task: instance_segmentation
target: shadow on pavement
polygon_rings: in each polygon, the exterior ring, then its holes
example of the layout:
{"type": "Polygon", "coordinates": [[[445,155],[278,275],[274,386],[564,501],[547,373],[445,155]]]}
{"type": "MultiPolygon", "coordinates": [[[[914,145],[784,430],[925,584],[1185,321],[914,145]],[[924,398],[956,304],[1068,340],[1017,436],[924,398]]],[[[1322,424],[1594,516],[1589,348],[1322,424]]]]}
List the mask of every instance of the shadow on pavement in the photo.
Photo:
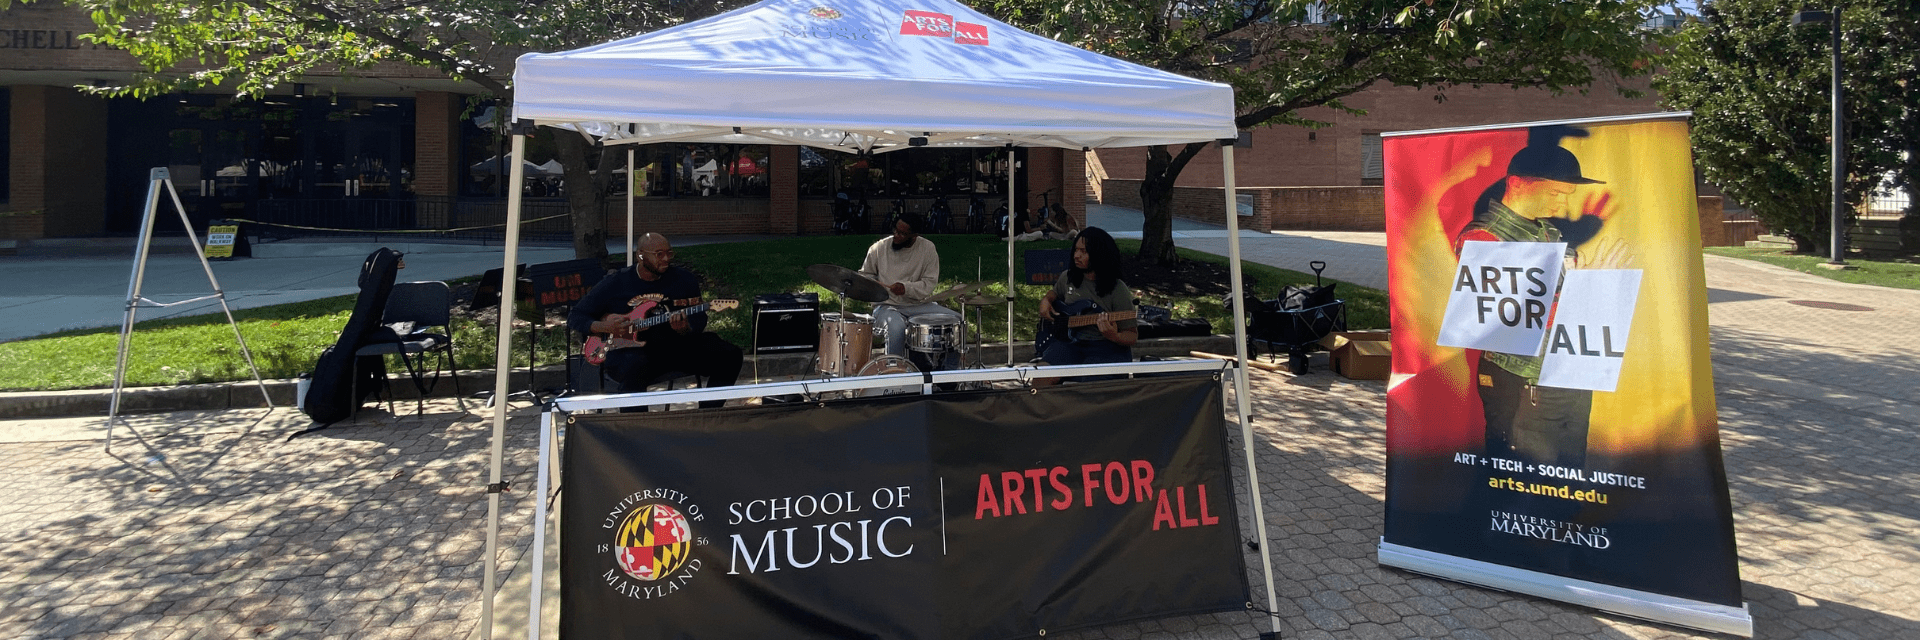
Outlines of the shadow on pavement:
{"type": "MultiPolygon", "coordinates": [[[[476,622],[486,515],[485,466],[490,427],[476,416],[450,413],[370,423],[363,412],[363,426],[343,426],[286,444],[278,427],[233,434],[155,434],[147,437],[192,483],[162,482],[139,458],[109,456],[97,441],[18,444],[6,449],[11,477],[0,482],[0,511],[11,515],[1,532],[0,637],[66,637],[86,633],[128,634],[149,628],[203,630],[217,637],[316,637],[333,634],[362,635],[416,627],[420,637],[457,637],[476,622]]],[[[517,491],[503,496],[502,558],[508,569],[530,537],[531,514],[517,491]]],[[[505,477],[521,486],[531,479],[533,429],[512,429],[505,477]]]]}

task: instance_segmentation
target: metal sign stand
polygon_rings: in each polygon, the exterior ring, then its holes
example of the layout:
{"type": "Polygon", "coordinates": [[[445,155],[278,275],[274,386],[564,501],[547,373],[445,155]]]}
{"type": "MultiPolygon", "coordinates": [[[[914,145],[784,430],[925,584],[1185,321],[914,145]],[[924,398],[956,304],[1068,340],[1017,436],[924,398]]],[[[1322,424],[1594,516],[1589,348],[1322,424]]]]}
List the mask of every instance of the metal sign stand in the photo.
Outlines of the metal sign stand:
{"type": "Polygon", "coordinates": [[[241,351],[253,373],[267,408],[275,408],[262,378],[233,316],[224,294],[213,272],[179,195],[171,183],[168,168],[158,167],[151,170],[140,235],[131,272],[124,319],[119,338],[112,396],[107,424],[106,451],[111,452],[113,427],[118,420],[132,332],[136,319],[136,310],[141,307],[164,308],[212,299],[218,300],[234,333],[241,351]],[[188,237],[213,289],[211,294],[170,303],[158,303],[142,296],[141,292],[161,190],[164,186],[182,222],[188,237]]]}

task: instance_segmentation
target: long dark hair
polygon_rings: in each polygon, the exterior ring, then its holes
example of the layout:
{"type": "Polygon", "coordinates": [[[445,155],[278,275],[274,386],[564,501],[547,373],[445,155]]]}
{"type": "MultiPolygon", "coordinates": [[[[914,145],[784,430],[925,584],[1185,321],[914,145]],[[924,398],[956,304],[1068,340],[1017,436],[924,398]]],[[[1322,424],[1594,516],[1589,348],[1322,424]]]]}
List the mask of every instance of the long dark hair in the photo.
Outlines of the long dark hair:
{"type": "MultiPolygon", "coordinates": [[[[1089,270],[1100,275],[1096,283],[1096,293],[1101,296],[1110,295],[1121,278],[1122,261],[1120,252],[1115,241],[1109,233],[1098,227],[1086,227],[1079,232],[1077,239],[1085,241],[1089,260],[1089,270]]],[[[1085,271],[1070,265],[1068,276],[1073,286],[1079,286],[1084,282],[1085,271]]]]}

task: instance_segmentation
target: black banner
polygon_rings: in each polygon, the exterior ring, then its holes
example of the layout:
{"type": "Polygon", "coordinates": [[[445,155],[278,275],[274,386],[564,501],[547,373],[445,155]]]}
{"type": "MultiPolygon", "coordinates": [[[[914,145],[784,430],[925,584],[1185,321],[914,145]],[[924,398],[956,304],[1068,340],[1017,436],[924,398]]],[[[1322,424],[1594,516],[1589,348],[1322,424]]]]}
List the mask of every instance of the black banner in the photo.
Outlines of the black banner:
{"type": "Polygon", "coordinates": [[[992,638],[1015,637],[1154,616],[1242,609],[1248,596],[1225,443],[1220,388],[1209,376],[1067,385],[1041,391],[985,392],[677,413],[579,415],[567,426],[562,523],[562,638],[782,637],[992,638]]]}

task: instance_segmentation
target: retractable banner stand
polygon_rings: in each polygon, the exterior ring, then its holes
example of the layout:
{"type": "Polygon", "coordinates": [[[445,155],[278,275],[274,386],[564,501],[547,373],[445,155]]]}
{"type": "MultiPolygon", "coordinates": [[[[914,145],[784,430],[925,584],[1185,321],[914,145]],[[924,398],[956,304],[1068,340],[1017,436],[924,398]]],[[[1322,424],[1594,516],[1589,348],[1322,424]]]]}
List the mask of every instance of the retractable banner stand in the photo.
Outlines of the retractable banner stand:
{"type": "Polygon", "coordinates": [[[1219,383],[1210,377],[1093,382],[1050,389],[915,396],[694,413],[577,415],[567,429],[562,547],[562,638],[782,637],[1007,638],[1155,616],[1244,609],[1249,598],[1227,462],[1219,383]]]}
{"type": "Polygon", "coordinates": [[[1742,600],[1729,498],[1721,455],[1708,345],[1706,300],[1686,113],[1384,135],[1386,208],[1394,362],[1388,393],[1386,526],[1379,557],[1383,564],[1681,625],[1751,636],[1751,619],[1742,600]]]}

